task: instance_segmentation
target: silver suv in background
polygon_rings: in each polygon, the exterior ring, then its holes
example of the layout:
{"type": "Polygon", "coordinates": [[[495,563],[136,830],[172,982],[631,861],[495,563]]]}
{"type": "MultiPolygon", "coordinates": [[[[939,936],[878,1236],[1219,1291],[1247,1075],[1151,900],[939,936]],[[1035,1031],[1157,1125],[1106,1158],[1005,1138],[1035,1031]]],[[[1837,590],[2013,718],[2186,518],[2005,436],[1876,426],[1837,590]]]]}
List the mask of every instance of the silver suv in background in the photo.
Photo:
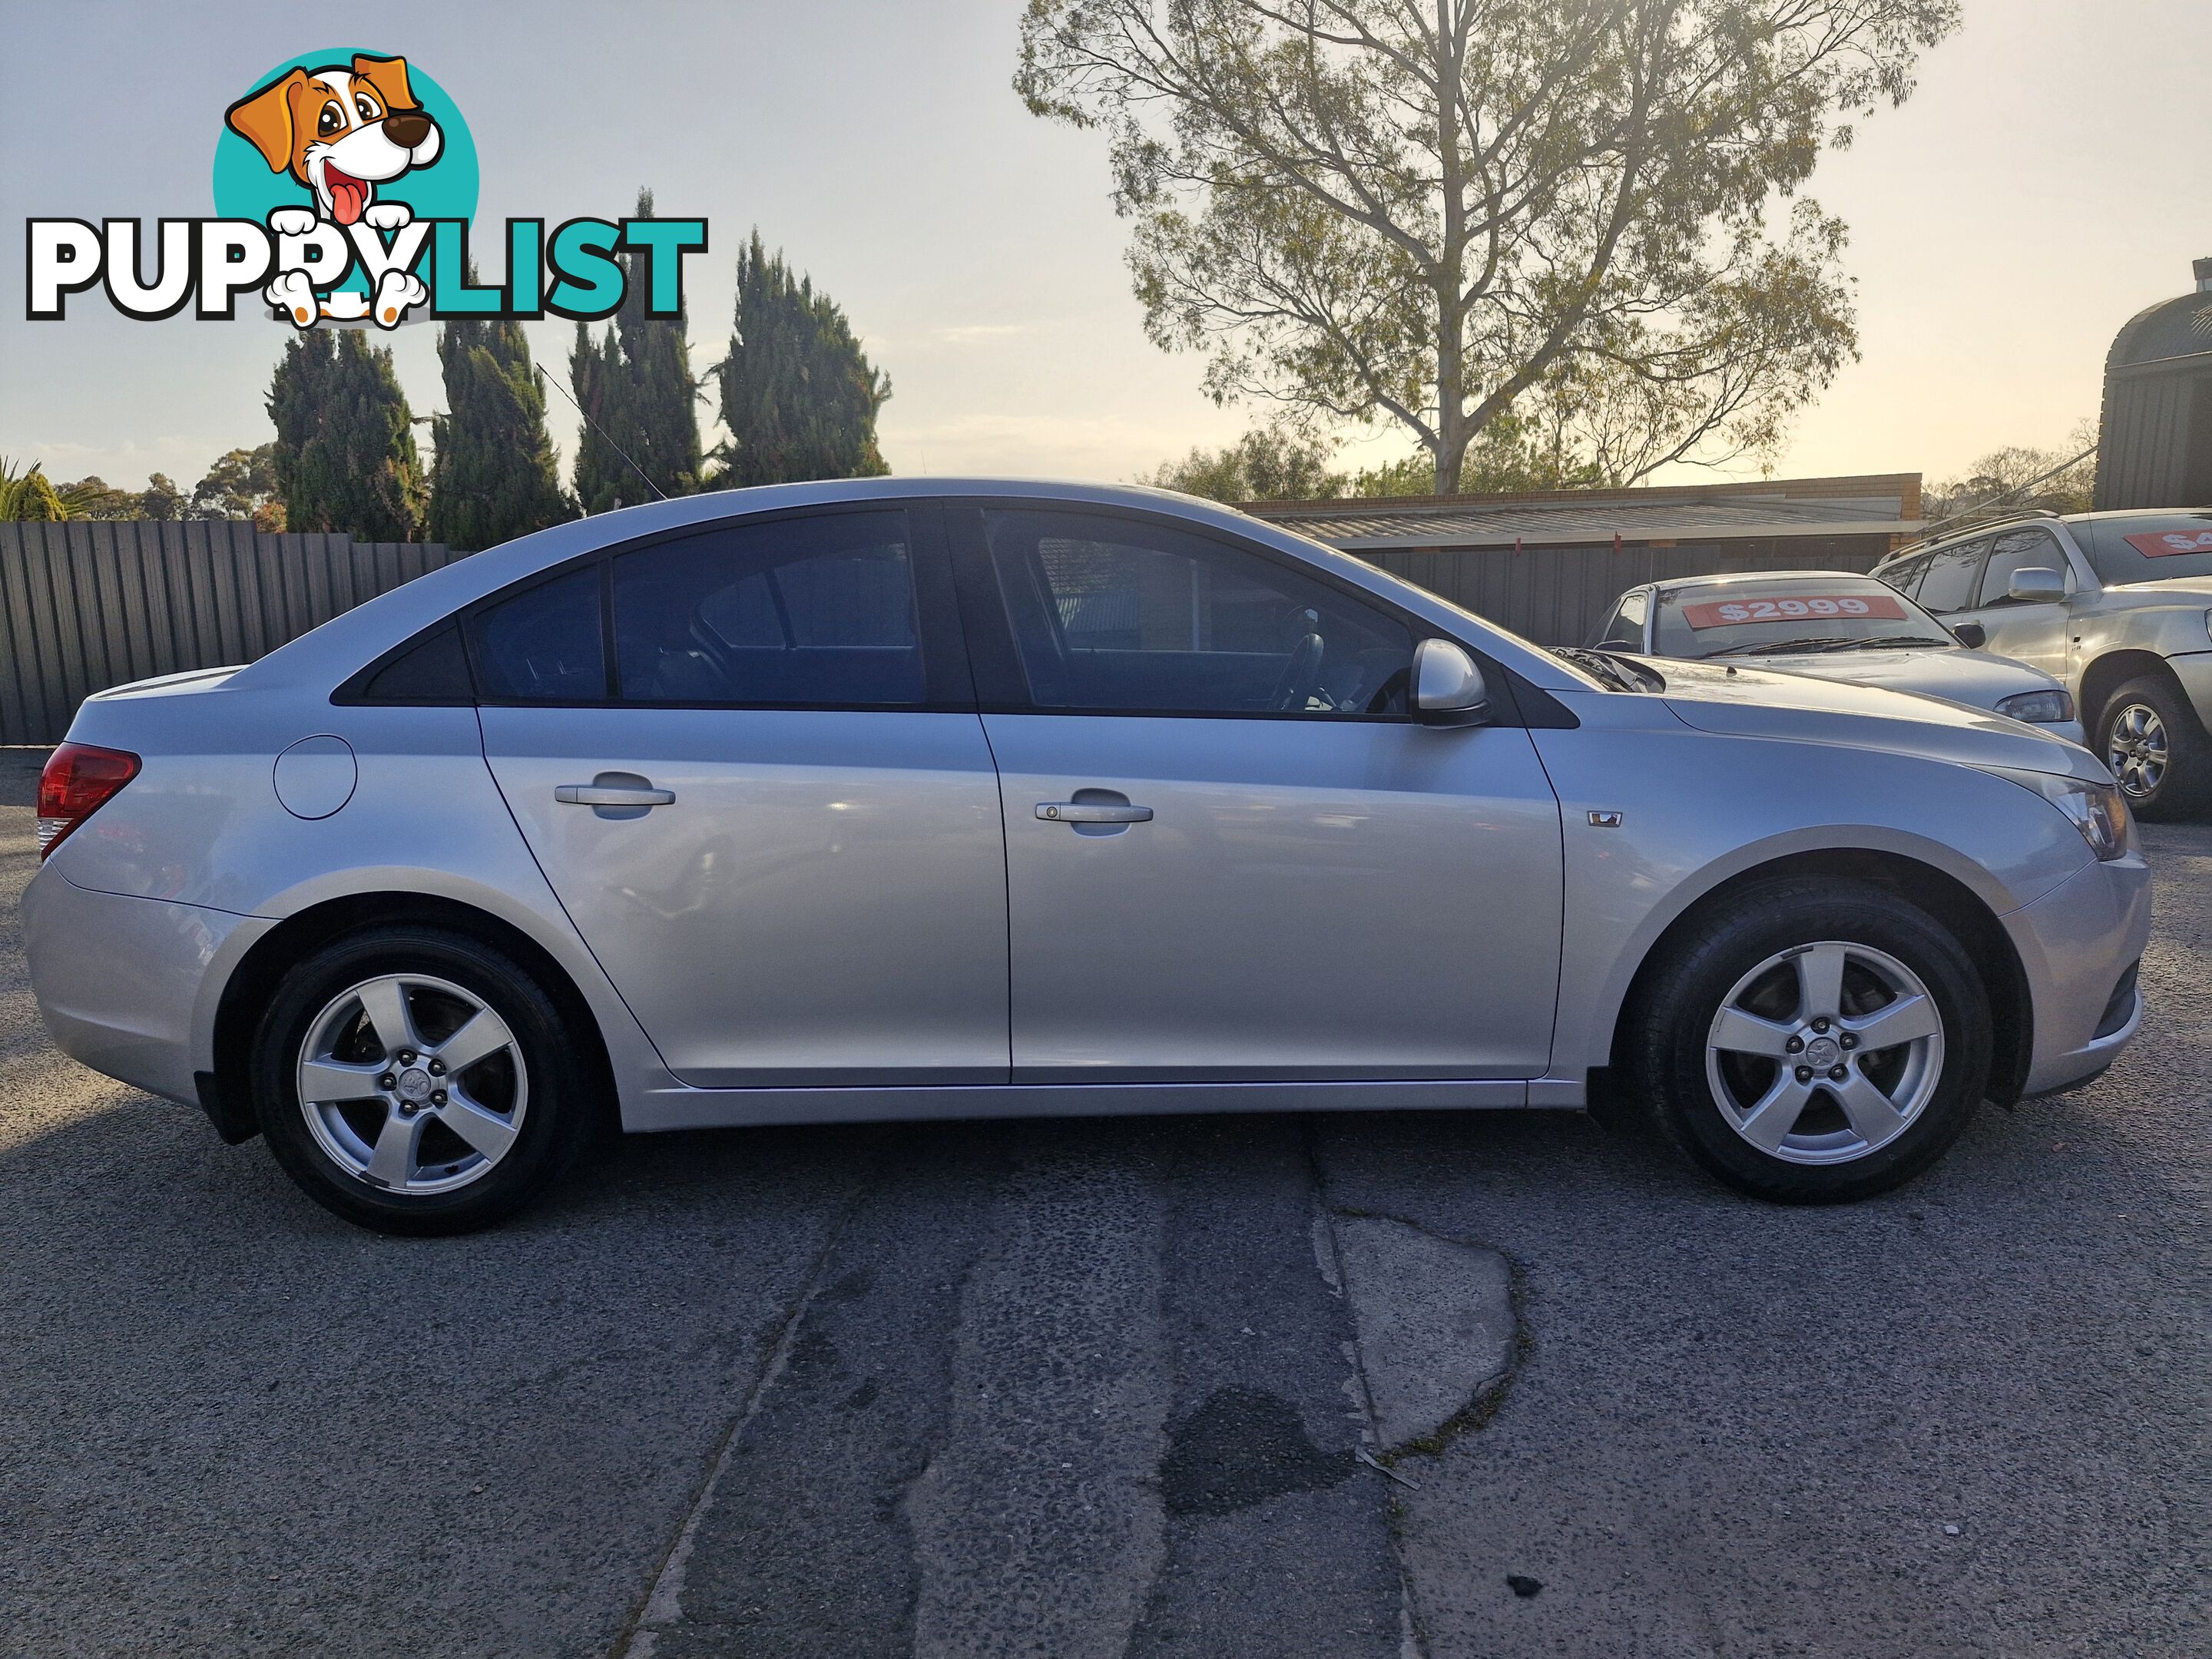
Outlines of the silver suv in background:
{"type": "Polygon", "coordinates": [[[2212,801],[2212,510],[2044,515],[1976,526],[1915,548],[1877,567],[1874,573],[1972,642],[2047,672],[2072,690],[2092,750],[2106,762],[2138,812],[2150,817],[2173,817],[2212,801]]]}

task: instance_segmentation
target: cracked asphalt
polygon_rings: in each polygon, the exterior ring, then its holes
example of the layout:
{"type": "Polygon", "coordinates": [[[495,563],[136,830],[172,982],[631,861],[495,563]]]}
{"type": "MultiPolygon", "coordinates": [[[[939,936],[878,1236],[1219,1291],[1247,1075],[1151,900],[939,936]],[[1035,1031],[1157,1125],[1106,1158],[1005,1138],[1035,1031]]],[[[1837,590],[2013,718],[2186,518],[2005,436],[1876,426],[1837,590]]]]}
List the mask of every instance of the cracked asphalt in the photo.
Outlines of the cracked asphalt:
{"type": "Polygon", "coordinates": [[[2147,1033],[2106,1079],[2074,1095],[1982,1115],[1942,1167],[1903,1193],[1845,1210],[1778,1210],[1731,1197],[1649,1144],[1560,1114],[1194,1118],[730,1132],[627,1140],[513,1226],[468,1239],[404,1243],[355,1232],[294,1193],[257,1144],[226,1150],[193,1115],[82,1071],[46,1044],[24,981],[14,901],[35,865],[24,754],[0,768],[0,1654],[590,1655],[2188,1655],[2212,1650],[2207,1093],[2212,1093],[2212,828],[2152,828],[2160,884],[2147,1033]],[[1330,1218],[1384,1217],[1507,1257],[1520,1321],[1512,1374],[1484,1403],[1381,1474],[1358,1457],[1369,1400],[1422,1395],[1402,1344],[1379,1344],[1363,1375],[1355,1331],[1449,1327],[1413,1248],[1401,1285],[1335,1267],[1330,1218]]]}

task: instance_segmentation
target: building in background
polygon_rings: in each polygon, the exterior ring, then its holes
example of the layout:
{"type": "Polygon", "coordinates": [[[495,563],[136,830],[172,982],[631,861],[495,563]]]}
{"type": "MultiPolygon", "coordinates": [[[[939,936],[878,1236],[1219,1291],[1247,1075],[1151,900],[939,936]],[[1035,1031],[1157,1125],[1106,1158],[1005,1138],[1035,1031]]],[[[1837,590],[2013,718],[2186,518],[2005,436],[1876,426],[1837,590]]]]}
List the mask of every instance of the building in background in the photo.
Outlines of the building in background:
{"type": "Polygon", "coordinates": [[[1541,645],[1579,644],[1625,588],[1671,577],[1744,571],[1819,569],[1863,572],[1922,532],[1920,474],[1905,474],[1436,498],[1417,497],[1249,503],[1242,510],[1362,557],[1541,645]]]}
{"type": "Polygon", "coordinates": [[[2212,506],[2212,258],[2194,261],[2195,290],[2142,311],[2119,331],[2106,360],[2094,505],[2097,510],[2212,506]]]}

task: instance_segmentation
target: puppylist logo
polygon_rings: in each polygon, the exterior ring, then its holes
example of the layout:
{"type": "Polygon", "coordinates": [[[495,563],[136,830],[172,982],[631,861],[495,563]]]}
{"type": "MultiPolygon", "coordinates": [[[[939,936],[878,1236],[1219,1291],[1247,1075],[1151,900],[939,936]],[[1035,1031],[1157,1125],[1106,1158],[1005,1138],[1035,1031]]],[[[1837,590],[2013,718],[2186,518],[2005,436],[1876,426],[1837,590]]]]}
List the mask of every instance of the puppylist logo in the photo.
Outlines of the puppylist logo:
{"type": "Polygon", "coordinates": [[[633,279],[642,284],[648,315],[672,318],[683,308],[683,255],[708,249],[705,220],[567,218],[548,234],[544,218],[507,219],[503,228],[507,279],[495,286],[471,282],[471,232],[479,186],[475,142],[457,106],[428,74],[397,55],[337,50],[308,52],[275,67],[227,107],[213,164],[214,216],[161,219],[153,237],[133,218],[27,220],[27,316],[33,320],[61,320],[70,295],[101,285],[115,310],[142,321],[170,318],[191,303],[198,319],[232,319],[239,295],[256,295],[273,316],[304,331],[328,323],[390,329],[422,318],[601,320],[622,307],[633,279]]]}

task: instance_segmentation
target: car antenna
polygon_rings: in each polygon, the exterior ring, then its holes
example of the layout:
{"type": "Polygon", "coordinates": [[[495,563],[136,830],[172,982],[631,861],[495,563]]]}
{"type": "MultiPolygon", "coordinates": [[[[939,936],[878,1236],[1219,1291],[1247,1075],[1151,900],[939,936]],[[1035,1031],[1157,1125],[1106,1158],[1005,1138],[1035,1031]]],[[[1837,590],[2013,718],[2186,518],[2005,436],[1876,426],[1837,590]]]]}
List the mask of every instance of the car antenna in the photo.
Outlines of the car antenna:
{"type": "Polygon", "coordinates": [[[556,379],[548,376],[544,378],[558,389],[586,423],[602,438],[661,501],[671,499],[586,412],[582,410],[580,404],[556,379]]]}

